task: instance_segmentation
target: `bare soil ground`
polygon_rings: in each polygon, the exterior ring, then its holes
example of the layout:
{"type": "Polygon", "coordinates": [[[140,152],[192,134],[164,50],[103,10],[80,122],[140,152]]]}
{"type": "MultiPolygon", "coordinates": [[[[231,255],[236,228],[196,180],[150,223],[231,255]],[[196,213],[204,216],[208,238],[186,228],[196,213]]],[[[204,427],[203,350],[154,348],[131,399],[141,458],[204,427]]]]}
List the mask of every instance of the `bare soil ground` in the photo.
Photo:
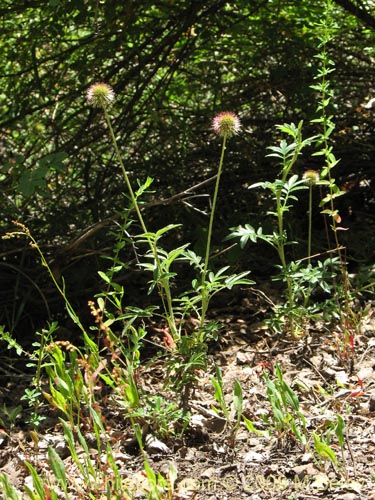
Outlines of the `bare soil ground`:
{"type": "MultiPolygon", "coordinates": [[[[214,313],[223,326],[219,342],[210,348],[210,369],[202,375],[191,402],[191,418],[189,428],[182,437],[171,436],[161,440],[149,433],[145,448],[150,467],[167,477],[171,463],[178,473],[172,494],[164,497],[176,500],[239,499],[267,500],[286,499],[375,500],[375,319],[372,315],[373,305],[369,309],[356,336],[354,364],[339,362],[336,331],[322,324],[308,330],[300,340],[275,338],[263,325],[259,311],[245,301],[232,309],[223,307],[214,313]],[[273,380],[275,363],[280,364],[285,380],[297,394],[311,439],[309,445],[313,447],[312,430],[323,435],[339,413],[345,422],[345,443],[343,457],[335,433],[331,437],[331,446],[338,459],[336,466],[328,460],[316,462],[306,448],[301,445],[291,432],[272,431],[270,439],[247,430],[241,425],[234,440],[220,412],[216,414],[211,409],[218,408],[210,378],[214,373],[214,364],[220,366],[223,374],[225,395],[229,408],[233,398],[233,381],[238,380],[242,386],[244,398],[244,414],[260,430],[266,429],[260,414],[271,415],[264,377],[265,370],[273,380]]],[[[47,417],[37,435],[29,430],[24,423],[25,413],[20,413],[14,424],[0,432],[0,473],[5,472],[18,490],[23,491],[24,484],[31,484],[30,474],[23,461],[29,460],[41,474],[49,475],[47,448],[51,445],[63,460],[68,477],[79,486],[79,475],[62,436],[62,428],[55,414],[45,405],[47,417]]],[[[126,423],[114,400],[107,398],[102,409],[114,456],[120,470],[135,498],[145,498],[144,492],[147,488],[143,459],[132,438],[131,427],[126,423]]],[[[9,411],[17,405],[29,380],[25,374],[7,371],[3,362],[4,380],[0,407],[9,411]]],[[[157,362],[144,365],[139,374],[143,390],[161,391],[162,369],[157,362]]],[[[103,461],[92,438],[91,459],[103,461]]],[[[71,498],[108,498],[101,495],[82,497],[71,493],[71,498]]],[[[130,498],[124,493],[115,498],[124,499],[130,498]]],[[[90,431],[84,435],[90,443],[90,431]]]]}

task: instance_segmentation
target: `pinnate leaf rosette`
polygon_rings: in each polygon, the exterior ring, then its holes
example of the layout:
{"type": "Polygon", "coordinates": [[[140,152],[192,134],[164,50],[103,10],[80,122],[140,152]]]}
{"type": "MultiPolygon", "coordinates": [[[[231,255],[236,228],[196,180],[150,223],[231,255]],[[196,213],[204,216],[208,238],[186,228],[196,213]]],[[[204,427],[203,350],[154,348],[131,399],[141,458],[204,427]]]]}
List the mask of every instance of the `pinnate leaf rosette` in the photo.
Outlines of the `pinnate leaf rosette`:
{"type": "Polygon", "coordinates": [[[88,88],[86,96],[88,103],[95,107],[99,107],[105,109],[111,105],[115,98],[115,94],[111,86],[104,83],[95,83],[88,88]]]}
{"type": "Polygon", "coordinates": [[[215,116],[212,123],[212,127],[214,131],[218,136],[223,137],[225,136],[229,138],[239,133],[241,126],[240,120],[236,114],[232,112],[222,112],[215,116]]]}

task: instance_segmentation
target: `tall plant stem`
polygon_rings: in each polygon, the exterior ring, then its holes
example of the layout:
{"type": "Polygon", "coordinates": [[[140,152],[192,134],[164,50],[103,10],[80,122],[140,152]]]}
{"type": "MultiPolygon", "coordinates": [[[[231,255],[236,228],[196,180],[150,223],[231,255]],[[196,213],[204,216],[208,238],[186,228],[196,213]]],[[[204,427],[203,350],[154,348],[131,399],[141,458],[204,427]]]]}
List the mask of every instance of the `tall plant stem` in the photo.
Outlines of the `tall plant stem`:
{"type": "MultiPolygon", "coordinates": [[[[145,223],[137,201],[137,198],[134,192],[121,155],[107,109],[104,106],[103,110],[106,121],[115,150],[116,155],[120,165],[127,188],[129,192],[132,204],[136,212],[142,229],[149,245],[151,252],[152,252],[159,275],[161,275],[161,265],[156,246],[150,238],[148,234],[147,228],[145,223]]],[[[179,336],[176,326],[172,298],[169,281],[166,279],[160,278],[160,286],[165,297],[162,294],[162,299],[164,304],[164,297],[166,302],[165,307],[166,313],[166,317],[171,334],[174,340],[178,340],[179,336]]]]}
{"type": "MultiPolygon", "coordinates": [[[[339,240],[337,223],[340,219],[336,210],[334,200],[337,193],[337,187],[331,173],[332,170],[338,163],[329,146],[329,138],[335,126],[330,115],[328,113],[328,107],[333,94],[332,90],[329,83],[328,76],[334,69],[334,64],[331,60],[329,55],[327,46],[334,38],[334,33],[335,27],[332,21],[332,17],[333,5],[332,0],[326,0],[325,13],[324,19],[321,25],[322,29],[320,36],[320,42],[321,52],[319,58],[321,61],[321,67],[316,79],[320,79],[320,84],[311,87],[320,92],[320,99],[318,109],[321,113],[321,117],[315,121],[322,124],[322,128],[320,144],[323,146],[319,154],[324,156],[326,164],[324,170],[329,183],[329,198],[328,202],[331,219],[331,227],[334,237],[334,242],[339,260],[344,292],[344,308],[340,308],[341,312],[341,320],[347,330],[350,330],[350,319],[351,315],[349,295],[350,285],[346,265],[346,258],[342,251],[339,240]]],[[[330,245],[329,238],[327,243],[330,245]]]]}
{"type": "Polygon", "coordinates": [[[216,207],[220,181],[225,153],[226,146],[227,134],[224,134],[218,171],[215,186],[214,192],[211,212],[208,229],[206,249],[205,256],[204,266],[202,274],[202,279],[201,283],[202,289],[202,309],[200,321],[200,327],[202,327],[204,323],[208,306],[208,296],[206,282],[210,254],[213,225],[215,214],[216,207]]]}
{"type": "Polygon", "coordinates": [[[308,264],[310,264],[311,260],[311,246],[312,226],[312,188],[313,190],[312,184],[310,184],[309,189],[309,197],[308,218],[308,247],[307,252],[308,260],[308,264]]]}
{"type": "MultiPolygon", "coordinates": [[[[147,236],[147,229],[136,198],[135,194],[133,190],[126,170],[122,158],[113,129],[108,112],[106,108],[104,108],[104,114],[114,147],[116,155],[118,160],[129,192],[133,206],[136,212],[143,231],[147,236]]],[[[152,251],[154,250],[151,240],[146,236],[152,251]]]]}
{"type": "Polygon", "coordinates": [[[293,287],[292,280],[288,273],[288,268],[285,255],[284,233],[283,214],[283,208],[281,204],[281,193],[279,192],[276,196],[277,213],[278,221],[278,244],[277,244],[280,261],[286,277],[288,298],[289,310],[289,314],[288,316],[290,325],[290,331],[293,338],[295,335],[295,325],[293,313],[294,302],[293,293],[293,287]]]}

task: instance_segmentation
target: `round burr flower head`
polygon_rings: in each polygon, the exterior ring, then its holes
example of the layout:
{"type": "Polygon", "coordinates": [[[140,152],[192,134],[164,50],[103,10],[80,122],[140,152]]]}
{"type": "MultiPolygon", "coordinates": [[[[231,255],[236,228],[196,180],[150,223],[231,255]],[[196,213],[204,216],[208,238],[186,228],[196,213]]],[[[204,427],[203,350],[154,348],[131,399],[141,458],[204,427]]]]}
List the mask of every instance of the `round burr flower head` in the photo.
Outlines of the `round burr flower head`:
{"type": "Polygon", "coordinates": [[[319,181],[319,174],[317,171],[313,170],[308,170],[304,172],[303,177],[303,178],[307,184],[311,186],[316,185],[319,181]]]}
{"type": "Polygon", "coordinates": [[[105,108],[109,107],[114,100],[115,99],[115,95],[112,87],[104,83],[95,83],[88,88],[86,96],[87,100],[92,106],[96,107],[105,108]]]}
{"type": "Polygon", "coordinates": [[[213,129],[216,134],[221,137],[231,137],[234,135],[238,134],[241,128],[241,124],[239,118],[235,113],[231,112],[221,112],[213,119],[212,126],[213,129]]]}

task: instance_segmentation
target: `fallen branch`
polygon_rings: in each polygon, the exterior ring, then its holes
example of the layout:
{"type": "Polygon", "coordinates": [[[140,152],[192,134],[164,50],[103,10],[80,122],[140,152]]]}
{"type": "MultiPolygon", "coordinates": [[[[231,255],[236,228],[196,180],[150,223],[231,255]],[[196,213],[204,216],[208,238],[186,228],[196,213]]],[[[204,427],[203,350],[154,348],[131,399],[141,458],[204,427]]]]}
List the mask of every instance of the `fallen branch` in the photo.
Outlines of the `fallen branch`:
{"type": "MultiPolygon", "coordinates": [[[[190,197],[191,193],[214,181],[216,179],[216,175],[215,175],[191,187],[164,199],[159,200],[155,200],[147,204],[141,206],[142,211],[156,206],[161,206],[170,205],[177,202],[182,201],[190,197]]],[[[70,243],[62,249],[59,253],[70,253],[75,250],[85,241],[101,229],[111,224],[120,218],[119,214],[98,222],[92,225],[70,243]]]]}

